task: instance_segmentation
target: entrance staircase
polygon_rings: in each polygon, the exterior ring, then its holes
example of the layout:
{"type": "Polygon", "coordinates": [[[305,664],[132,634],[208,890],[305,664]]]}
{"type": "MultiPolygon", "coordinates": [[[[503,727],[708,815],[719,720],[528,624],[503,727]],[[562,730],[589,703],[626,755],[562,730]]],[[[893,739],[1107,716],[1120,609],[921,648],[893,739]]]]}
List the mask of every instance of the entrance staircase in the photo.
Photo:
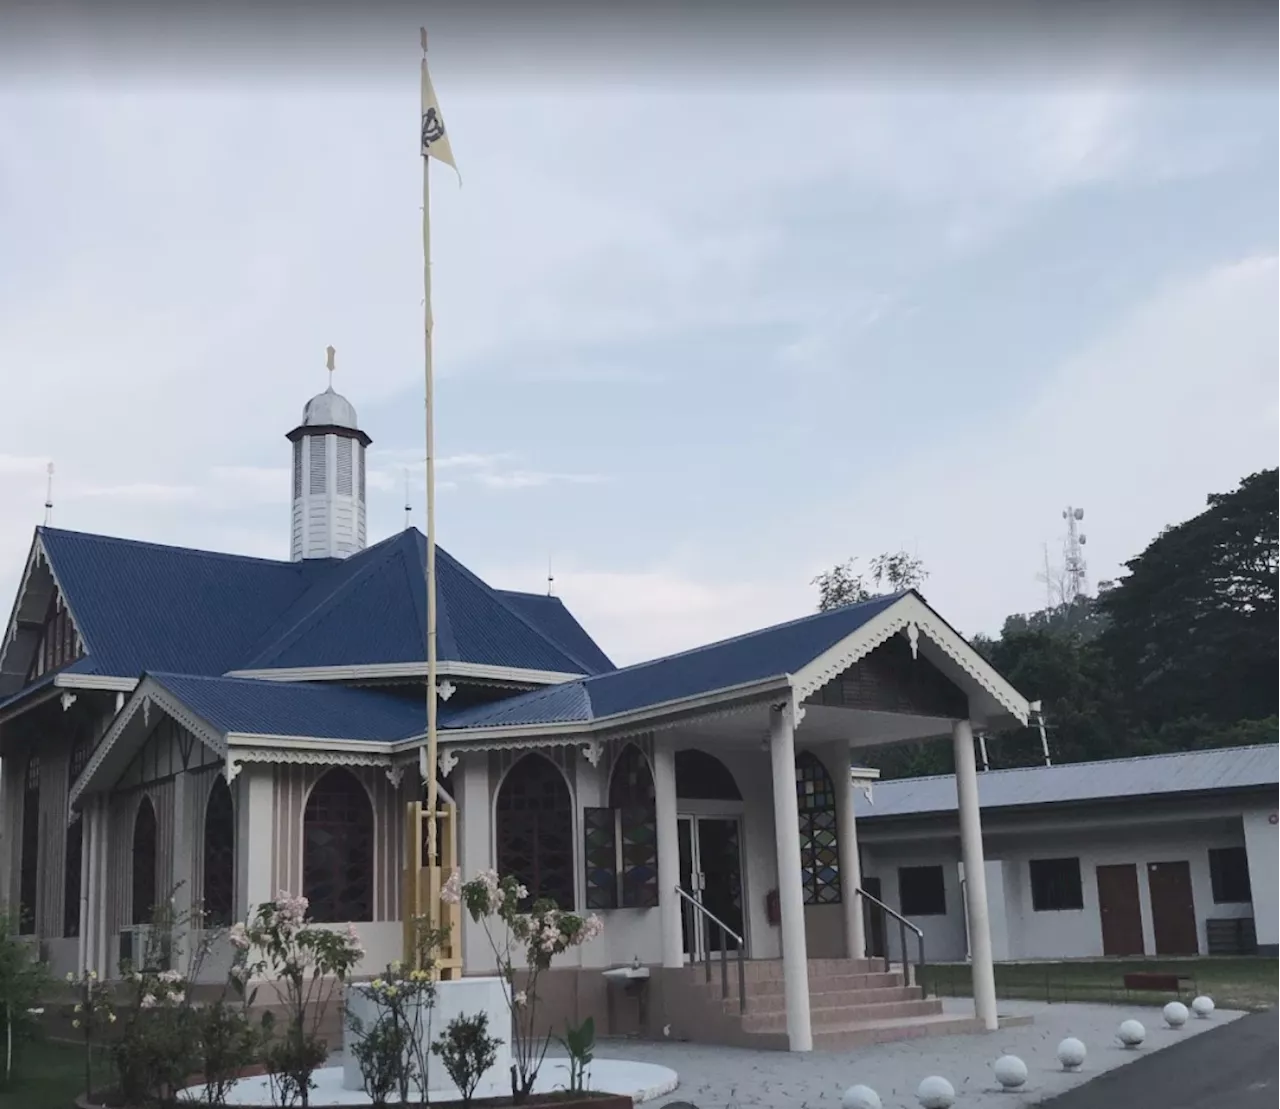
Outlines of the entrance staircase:
{"type": "MultiPolygon", "coordinates": [[[[842,1049],[927,1036],[980,1032],[983,1024],[974,1018],[944,1014],[941,999],[925,997],[921,987],[906,984],[902,970],[886,969],[882,959],[810,959],[808,965],[812,1032],[815,1049],[842,1049]]],[[[788,1048],[783,967],[781,960],[750,960],[744,966],[746,1005],[742,1012],[736,968],[730,964],[726,991],[718,966],[708,983],[704,965],[690,966],[679,973],[688,976],[677,991],[689,1001],[689,1011],[681,1016],[679,1031],[692,1041],[784,1050],[788,1048]]]]}

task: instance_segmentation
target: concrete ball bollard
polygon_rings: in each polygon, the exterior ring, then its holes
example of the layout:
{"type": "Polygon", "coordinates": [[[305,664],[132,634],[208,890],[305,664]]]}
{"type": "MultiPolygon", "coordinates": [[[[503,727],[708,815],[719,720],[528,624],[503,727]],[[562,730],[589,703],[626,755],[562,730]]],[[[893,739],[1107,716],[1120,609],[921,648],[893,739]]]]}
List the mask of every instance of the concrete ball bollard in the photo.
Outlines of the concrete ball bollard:
{"type": "Polygon", "coordinates": [[[1078,1070],[1084,1063],[1087,1056],[1087,1049],[1082,1041],[1074,1037],[1066,1037],[1059,1043],[1057,1050],[1057,1057],[1064,1070],[1071,1071],[1078,1070]]]}
{"type": "Polygon", "coordinates": [[[955,1102],[956,1097],[954,1088],[949,1081],[939,1076],[928,1076],[920,1084],[917,1091],[917,1099],[922,1109],[951,1109],[955,1102]]]}
{"type": "Polygon", "coordinates": [[[841,1100],[841,1109],[882,1109],[882,1102],[875,1090],[864,1085],[858,1084],[850,1087],[844,1091],[841,1100]]]}
{"type": "Polygon", "coordinates": [[[1117,1031],[1117,1037],[1124,1048],[1135,1049],[1145,1041],[1146,1031],[1142,1023],[1134,1019],[1130,1019],[1122,1022],[1117,1031]]]}
{"type": "Polygon", "coordinates": [[[1198,1019],[1209,1019],[1215,1010],[1215,1004],[1211,998],[1205,995],[1201,995],[1192,1000],[1191,1008],[1198,1019]]]}
{"type": "Polygon", "coordinates": [[[1180,1002],[1174,1000],[1163,1007],[1162,1015],[1167,1025],[1173,1029],[1180,1029],[1186,1024],[1189,1018],[1189,1012],[1186,1006],[1180,1002]]]}
{"type": "Polygon", "coordinates": [[[1018,1089],[1026,1083],[1028,1076],[1028,1069],[1026,1065],[1018,1056],[1007,1054],[997,1059],[993,1066],[994,1074],[1001,1087],[1007,1090],[1018,1089]]]}

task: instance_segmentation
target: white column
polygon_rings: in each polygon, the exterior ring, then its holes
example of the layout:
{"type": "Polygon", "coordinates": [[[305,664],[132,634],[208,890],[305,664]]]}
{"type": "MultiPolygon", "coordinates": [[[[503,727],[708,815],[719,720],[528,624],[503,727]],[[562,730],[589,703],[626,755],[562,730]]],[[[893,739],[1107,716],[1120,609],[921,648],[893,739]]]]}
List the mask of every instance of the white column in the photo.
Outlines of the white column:
{"type": "MultiPolygon", "coordinates": [[[[255,914],[259,905],[273,899],[278,891],[272,888],[275,843],[274,814],[274,774],[271,764],[250,763],[242,765],[233,786],[237,794],[237,895],[238,915],[241,919],[255,914]]],[[[294,889],[287,892],[296,896],[302,890],[294,889]]]]}
{"type": "MultiPolygon", "coordinates": [[[[80,887],[78,891],[78,934],[76,972],[81,973],[89,967],[91,936],[91,925],[89,909],[93,853],[93,823],[91,817],[91,806],[87,803],[82,803],[78,822],[81,839],[80,856],[81,860],[80,887]]],[[[68,829],[68,834],[74,834],[74,826],[68,829]]]]}
{"type": "MultiPolygon", "coordinates": [[[[461,825],[459,867],[464,881],[473,879],[481,871],[495,867],[495,855],[492,832],[493,812],[489,759],[489,752],[463,752],[453,780],[460,781],[458,802],[461,825]]],[[[481,924],[474,922],[465,910],[462,915],[462,952],[465,974],[492,973],[495,968],[494,959],[481,924]]]]}
{"type": "MultiPolygon", "coordinates": [[[[183,772],[176,775],[173,780],[171,869],[170,882],[175,891],[174,911],[179,918],[201,907],[202,892],[193,888],[192,846],[193,840],[190,773],[183,772]]],[[[186,929],[175,930],[175,939],[185,951],[192,947],[186,929]]]]}
{"type": "Polygon", "coordinates": [[[109,932],[108,905],[110,899],[107,888],[110,859],[110,822],[111,812],[109,795],[98,795],[94,805],[95,822],[93,868],[95,883],[90,915],[94,930],[93,940],[94,950],[92,969],[96,969],[101,979],[114,977],[117,970],[116,964],[109,949],[111,938],[109,932]]]}
{"type": "Polygon", "coordinates": [[[996,997],[986,889],[985,863],[981,828],[977,776],[972,727],[969,721],[963,720],[953,724],[953,742],[962,858],[965,876],[965,896],[969,936],[975,1014],[989,1032],[998,1029],[996,997]]]}
{"type": "Polygon", "coordinates": [[[866,953],[863,910],[861,900],[856,891],[861,885],[860,862],[858,852],[854,801],[855,793],[851,778],[849,748],[847,742],[833,745],[828,754],[827,764],[834,781],[843,920],[846,958],[863,959],[866,953]]]}
{"type": "Polygon", "coordinates": [[[794,704],[785,708],[771,710],[770,744],[779,889],[787,1034],[790,1051],[803,1052],[813,1050],[799,837],[798,804],[795,779],[794,704]]]}
{"type": "Polygon", "coordinates": [[[680,874],[677,804],[674,751],[669,737],[655,736],[653,758],[659,889],[659,914],[661,924],[663,967],[678,968],[684,966],[681,903],[677,890],[680,874]]]}

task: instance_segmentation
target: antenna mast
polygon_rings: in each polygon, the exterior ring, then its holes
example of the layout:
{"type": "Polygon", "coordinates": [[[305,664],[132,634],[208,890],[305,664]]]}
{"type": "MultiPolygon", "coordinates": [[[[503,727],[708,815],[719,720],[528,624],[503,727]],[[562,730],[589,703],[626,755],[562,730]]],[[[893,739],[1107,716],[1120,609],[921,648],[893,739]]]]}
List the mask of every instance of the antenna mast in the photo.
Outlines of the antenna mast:
{"type": "Polygon", "coordinates": [[[44,526],[48,527],[52,525],[53,497],[54,464],[51,460],[47,465],[47,482],[45,508],[44,526]]]}
{"type": "Polygon", "coordinates": [[[1087,581],[1086,566],[1083,551],[1086,541],[1086,535],[1078,530],[1078,524],[1084,519],[1084,509],[1068,505],[1061,515],[1067,522],[1067,533],[1065,537],[1063,550],[1066,585],[1064,602],[1071,604],[1086,593],[1087,581]]]}

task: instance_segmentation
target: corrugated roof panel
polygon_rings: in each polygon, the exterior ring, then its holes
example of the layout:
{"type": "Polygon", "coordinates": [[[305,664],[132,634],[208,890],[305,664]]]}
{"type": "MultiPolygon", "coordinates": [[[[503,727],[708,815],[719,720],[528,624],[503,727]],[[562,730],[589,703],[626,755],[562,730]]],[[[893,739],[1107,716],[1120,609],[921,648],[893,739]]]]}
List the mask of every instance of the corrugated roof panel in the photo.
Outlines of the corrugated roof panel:
{"type": "Polygon", "coordinates": [[[498,594],[504,601],[537,627],[553,641],[590,668],[587,673],[597,674],[616,670],[615,666],[557,597],[533,593],[499,590],[498,594]]]}
{"type": "Polygon", "coordinates": [[[580,722],[591,720],[590,703],[582,681],[574,681],[550,686],[505,700],[471,707],[451,713],[443,708],[440,718],[441,729],[453,729],[480,726],[492,727],[580,722]]]}
{"type": "MultiPolygon", "coordinates": [[[[902,597],[900,593],[803,618],[671,656],[589,677],[581,682],[591,719],[633,711],[795,672],[902,597]]],[[[450,727],[498,726],[499,713],[503,725],[548,723],[543,717],[545,707],[537,690],[498,705],[479,706],[464,718],[466,723],[450,722],[450,727]]]]}
{"type": "Polygon", "coordinates": [[[328,683],[290,683],[261,680],[152,673],[148,676],[171,693],[187,707],[222,732],[392,742],[420,735],[425,731],[425,705],[420,697],[401,697],[381,691],[346,687],[328,683]]]}
{"type": "MultiPolygon", "coordinates": [[[[978,776],[980,806],[984,809],[1030,805],[1095,801],[1249,787],[1275,787],[1280,779],[1280,750],[1274,744],[1176,753],[1121,759],[980,772],[978,776]]],[[[856,801],[859,820],[956,811],[955,775],[885,781],[874,786],[872,804],[859,792],[856,801]]]]}

